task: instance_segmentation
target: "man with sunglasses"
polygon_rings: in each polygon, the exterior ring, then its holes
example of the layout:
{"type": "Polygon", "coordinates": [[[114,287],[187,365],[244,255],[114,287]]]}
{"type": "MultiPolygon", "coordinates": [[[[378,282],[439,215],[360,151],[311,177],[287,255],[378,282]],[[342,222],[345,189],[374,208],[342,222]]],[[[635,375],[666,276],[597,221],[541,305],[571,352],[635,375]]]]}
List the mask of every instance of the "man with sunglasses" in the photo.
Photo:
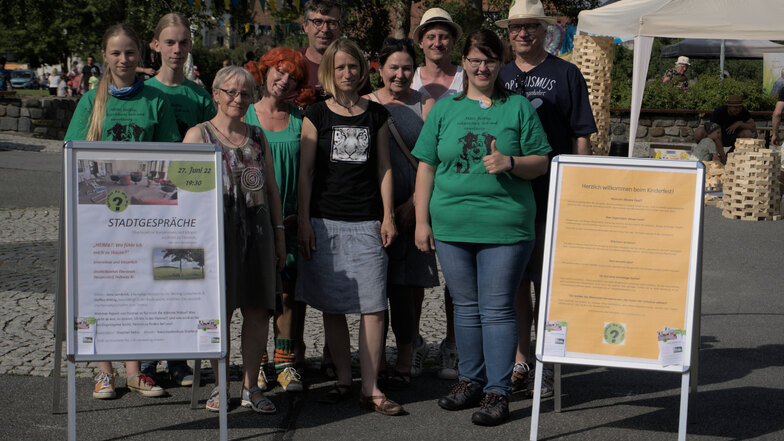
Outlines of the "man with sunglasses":
{"type": "MultiPolygon", "coordinates": [[[[590,104],[585,80],[576,66],[547,53],[544,47],[547,27],[555,22],[554,18],[546,16],[540,0],[517,0],[510,9],[508,19],[496,21],[497,26],[508,29],[510,45],[515,56],[513,61],[502,67],[500,77],[506,88],[527,98],[537,111],[552,150],[550,158],[560,154],[591,154],[590,134],[597,131],[590,104]]],[[[550,173],[548,164],[548,172],[532,181],[532,187],[536,203],[536,244],[526,269],[517,300],[518,330],[518,350],[512,381],[514,391],[527,390],[532,396],[534,373],[529,355],[530,351],[530,330],[539,303],[550,173]],[[531,305],[530,282],[534,283],[536,306],[531,305]]],[[[551,367],[545,365],[541,397],[553,396],[551,367]]]]}

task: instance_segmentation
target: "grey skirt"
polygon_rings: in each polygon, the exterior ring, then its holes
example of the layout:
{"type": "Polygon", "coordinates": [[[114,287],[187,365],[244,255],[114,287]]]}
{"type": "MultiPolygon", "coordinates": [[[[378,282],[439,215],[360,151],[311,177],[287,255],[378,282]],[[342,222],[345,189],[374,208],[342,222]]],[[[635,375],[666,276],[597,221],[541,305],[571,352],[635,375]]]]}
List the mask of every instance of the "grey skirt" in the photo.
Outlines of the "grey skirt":
{"type": "Polygon", "coordinates": [[[311,223],[315,236],[316,250],[311,253],[311,259],[307,260],[300,254],[298,258],[298,277],[296,287],[296,300],[303,302],[323,312],[333,314],[375,313],[387,309],[386,288],[387,256],[382,245],[380,234],[380,221],[349,222],[312,218],[311,223]]]}

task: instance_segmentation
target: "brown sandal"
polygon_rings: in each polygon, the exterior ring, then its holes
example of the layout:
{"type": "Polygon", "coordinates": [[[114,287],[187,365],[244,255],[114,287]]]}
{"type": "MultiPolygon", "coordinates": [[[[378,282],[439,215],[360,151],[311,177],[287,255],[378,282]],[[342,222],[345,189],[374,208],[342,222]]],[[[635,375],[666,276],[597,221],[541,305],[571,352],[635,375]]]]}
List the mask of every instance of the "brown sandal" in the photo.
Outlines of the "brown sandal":
{"type": "Polygon", "coordinates": [[[367,396],[361,395],[360,400],[360,407],[367,410],[375,411],[384,415],[393,416],[402,415],[406,413],[403,407],[399,404],[389,399],[385,395],[375,396],[367,396]],[[373,399],[382,399],[381,404],[376,404],[373,399]]]}
{"type": "Polygon", "coordinates": [[[332,388],[319,398],[318,402],[325,404],[336,404],[350,397],[351,395],[351,385],[347,385],[335,384],[332,388]]]}

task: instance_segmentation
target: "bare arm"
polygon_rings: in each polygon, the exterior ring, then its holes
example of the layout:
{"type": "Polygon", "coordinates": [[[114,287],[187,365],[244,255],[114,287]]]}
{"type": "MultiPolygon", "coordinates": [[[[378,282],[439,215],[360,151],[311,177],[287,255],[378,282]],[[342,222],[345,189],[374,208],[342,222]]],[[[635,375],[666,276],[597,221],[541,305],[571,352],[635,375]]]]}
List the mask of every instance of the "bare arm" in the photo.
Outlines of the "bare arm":
{"type": "Polygon", "coordinates": [[[777,145],[781,139],[778,135],[779,131],[779,127],[781,120],[782,114],[784,111],[784,101],[778,101],[775,107],[772,118],[772,128],[771,133],[772,135],[771,140],[771,144],[777,145]]]}
{"type": "Polygon", "coordinates": [[[389,246],[397,235],[395,223],[394,206],[394,187],[389,148],[389,133],[386,121],[379,129],[377,136],[377,170],[383,206],[383,218],[381,226],[381,236],[383,247],[389,246]]]}
{"type": "Polygon", "coordinates": [[[421,94],[422,99],[421,101],[422,117],[423,121],[426,120],[427,116],[432,108],[436,101],[430,96],[426,94],[421,94]]]}
{"type": "Polygon", "coordinates": [[[423,252],[431,252],[435,250],[434,238],[430,224],[429,205],[434,185],[435,167],[420,160],[417,171],[414,198],[414,204],[416,216],[415,243],[418,249],[423,252]]]}
{"type": "Polygon", "coordinates": [[[312,191],[312,185],[316,153],[317,137],[317,129],[307,117],[303,120],[301,132],[300,157],[300,173],[298,183],[298,244],[300,251],[306,259],[310,259],[312,251],[316,251],[314,234],[310,222],[310,203],[312,191]]]}
{"type": "Polygon", "coordinates": [[[201,128],[197,126],[191,128],[187,131],[185,136],[182,143],[203,143],[205,142],[203,138],[201,128]]]}
{"type": "Polygon", "coordinates": [[[592,155],[592,150],[590,138],[590,134],[585,136],[581,136],[576,138],[573,143],[573,154],[582,155],[592,155]]]}

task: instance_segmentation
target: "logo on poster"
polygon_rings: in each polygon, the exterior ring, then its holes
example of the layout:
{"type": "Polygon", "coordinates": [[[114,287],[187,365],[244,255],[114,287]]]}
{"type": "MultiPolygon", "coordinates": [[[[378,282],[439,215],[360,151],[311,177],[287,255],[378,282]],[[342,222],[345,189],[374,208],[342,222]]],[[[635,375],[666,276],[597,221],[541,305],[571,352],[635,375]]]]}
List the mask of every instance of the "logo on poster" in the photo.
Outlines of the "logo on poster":
{"type": "Polygon", "coordinates": [[[605,344],[623,345],[625,341],[625,324],[616,323],[612,322],[607,322],[609,323],[605,323],[603,336],[603,340],[605,344]]]}

